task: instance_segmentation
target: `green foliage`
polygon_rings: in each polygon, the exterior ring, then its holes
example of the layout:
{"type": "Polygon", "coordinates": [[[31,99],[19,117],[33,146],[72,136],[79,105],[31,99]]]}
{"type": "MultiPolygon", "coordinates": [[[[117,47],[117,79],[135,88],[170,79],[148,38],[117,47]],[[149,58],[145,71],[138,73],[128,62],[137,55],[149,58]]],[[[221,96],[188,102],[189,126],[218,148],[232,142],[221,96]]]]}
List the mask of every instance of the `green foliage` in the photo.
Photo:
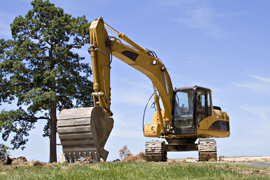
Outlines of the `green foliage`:
{"type": "Polygon", "coordinates": [[[16,102],[18,109],[9,111],[2,110],[0,114],[0,132],[4,141],[8,139],[11,134],[16,134],[11,141],[13,148],[24,148],[27,141],[26,137],[29,131],[34,128],[34,124],[39,120],[45,120],[48,122],[44,129],[44,136],[49,136],[51,128],[57,128],[49,126],[56,121],[56,110],[60,110],[64,108],[72,108],[80,106],[88,106],[92,105],[92,100],[91,96],[92,88],[92,82],[88,79],[92,73],[88,63],[81,62],[85,59],[74,52],[74,49],[78,49],[89,42],[88,30],[90,23],[86,20],[85,16],[75,18],[68,14],[64,13],[64,10],[47,1],[35,0],[31,2],[33,7],[24,17],[20,16],[16,17],[11,25],[12,40],[0,39],[0,105],[4,103],[12,103],[16,102]]]}
{"type": "Polygon", "coordinates": [[[64,162],[63,164],[62,162],[62,166],[67,166],[68,164],[68,162],[64,162]]]}
{"type": "Polygon", "coordinates": [[[59,163],[53,163],[53,166],[56,167],[60,167],[62,165],[59,163]]]}
{"type": "Polygon", "coordinates": [[[24,149],[24,144],[28,141],[22,137],[30,135],[28,133],[34,126],[33,127],[35,120],[35,116],[28,114],[20,107],[16,110],[5,111],[3,109],[0,113],[0,131],[2,134],[2,138],[5,142],[8,139],[10,134],[14,133],[13,139],[11,141],[11,145],[12,143],[14,149],[18,149],[21,145],[22,147],[20,148],[24,149]]]}
{"type": "Polygon", "coordinates": [[[160,163],[136,162],[131,162],[107,163],[94,164],[90,165],[74,165],[66,167],[58,167],[18,167],[15,169],[5,171],[1,177],[3,179],[71,179],[137,179],[156,179],[160,180],[173,179],[188,179],[192,180],[197,179],[206,179],[204,180],[213,179],[227,180],[236,179],[269,179],[269,175],[262,175],[254,174],[246,175],[235,171],[222,169],[222,168],[207,167],[191,165],[185,165],[176,163],[172,164],[160,163]]]}
{"type": "Polygon", "coordinates": [[[8,151],[10,148],[9,147],[4,145],[5,144],[0,144],[0,160],[6,156],[7,154],[8,156],[8,151]]]}

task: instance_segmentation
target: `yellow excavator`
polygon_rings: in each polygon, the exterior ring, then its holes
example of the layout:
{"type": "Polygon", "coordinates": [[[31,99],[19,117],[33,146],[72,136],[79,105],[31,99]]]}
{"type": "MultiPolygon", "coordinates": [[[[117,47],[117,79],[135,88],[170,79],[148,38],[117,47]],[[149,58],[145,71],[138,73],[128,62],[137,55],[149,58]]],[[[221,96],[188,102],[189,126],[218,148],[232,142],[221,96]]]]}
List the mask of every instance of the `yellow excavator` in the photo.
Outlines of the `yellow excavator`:
{"type": "Polygon", "coordinates": [[[112,56],[116,57],[144,74],[152,81],[156,111],[153,116],[152,123],[144,125],[143,133],[145,137],[155,137],[165,139],[158,141],[149,141],[145,143],[145,153],[147,161],[167,161],[167,152],[172,151],[199,151],[199,160],[204,161],[212,158],[217,160],[217,154],[216,141],[208,138],[230,137],[229,117],[228,114],[212,104],[211,89],[198,86],[192,86],[177,88],[173,89],[172,83],[166,67],[154,52],[140,46],[131,40],[124,34],[117,31],[104,22],[102,18],[98,18],[91,22],[89,30],[91,43],[89,50],[92,59],[93,85],[94,92],[92,94],[94,103],[94,107],[83,107],[75,109],[63,109],[58,116],[57,129],[65,157],[69,162],[73,162],[82,157],[91,157],[97,160],[101,158],[106,161],[108,154],[104,147],[112,129],[114,121],[112,117],[113,114],[110,108],[111,101],[110,74],[112,56]],[[118,37],[109,37],[105,26],[116,34],[118,37]],[[160,97],[165,110],[161,110],[160,97]]]}

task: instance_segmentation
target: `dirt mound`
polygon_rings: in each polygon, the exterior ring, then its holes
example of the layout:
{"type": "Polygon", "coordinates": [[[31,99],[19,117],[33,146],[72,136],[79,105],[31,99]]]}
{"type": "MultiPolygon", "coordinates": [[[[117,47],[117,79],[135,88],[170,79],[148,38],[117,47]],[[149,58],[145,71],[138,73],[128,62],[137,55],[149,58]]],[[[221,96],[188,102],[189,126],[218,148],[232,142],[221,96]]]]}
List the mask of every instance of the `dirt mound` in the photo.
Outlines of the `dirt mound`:
{"type": "Polygon", "coordinates": [[[143,152],[138,153],[137,155],[133,155],[128,148],[126,144],[122,149],[119,150],[119,154],[121,159],[124,161],[144,161],[145,159],[145,153],[143,152]]]}
{"type": "Polygon", "coordinates": [[[123,161],[144,161],[145,159],[145,153],[143,152],[141,152],[136,155],[130,155],[126,157],[123,161]]]}
{"type": "Polygon", "coordinates": [[[21,156],[17,158],[11,158],[7,155],[6,157],[1,159],[0,162],[0,164],[4,166],[8,165],[13,167],[20,166],[44,166],[47,164],[39,161],[30,160],[32,161],[27,161],[27,159],[23,156],[21,156]]]}
{"type": "Polygon", "coordinates": [[[21,165],[19,166],[24,165],[25,165],[27,161],[28,160],[24,157],[23,156],[16,158],[12,158],[12,163],[10,164],[15,165],[21,165]]]}
{"type": "Polygon", "coordinates": [[[1,164],[6,165],[11,165],[9,164],[16,165],[22,165],[26,163],[27,161],[27,159],[26,158],[22,156],[17,158],[10,158],[8,154],[7,156],[1,159],[0,162],[1,164]]]}
{"type": "Polygon", "coordinates": [[[7,156],[3,158],[0,160],[0,164],[6,165],[10,165],[12,162],[12,160],[9,156],[8,154],[7,156]]]}
{"type": "Polygon", "coordinates": [[[26,164],[29,166],[44,166],[47,164],[39,161],[30,160],[32,161],[28,161],[26,164]]]}

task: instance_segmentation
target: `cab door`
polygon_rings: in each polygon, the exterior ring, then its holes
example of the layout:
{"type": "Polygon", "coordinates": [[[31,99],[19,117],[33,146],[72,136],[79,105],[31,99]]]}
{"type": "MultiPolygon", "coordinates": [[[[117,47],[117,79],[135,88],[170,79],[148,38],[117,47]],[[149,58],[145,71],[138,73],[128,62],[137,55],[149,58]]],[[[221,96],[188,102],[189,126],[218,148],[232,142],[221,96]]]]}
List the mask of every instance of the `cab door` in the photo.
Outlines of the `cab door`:
{"type": "Polygon", "coordinates": [[[172,116],[173,118],[173,125],[174,131],[176,135],[189,134],[195,134],[196,132],[196,122],[194,116],[195,118],[195,93],[193,89],[188,90],[178,91],[174,93],[173,104],[172,116]]]}

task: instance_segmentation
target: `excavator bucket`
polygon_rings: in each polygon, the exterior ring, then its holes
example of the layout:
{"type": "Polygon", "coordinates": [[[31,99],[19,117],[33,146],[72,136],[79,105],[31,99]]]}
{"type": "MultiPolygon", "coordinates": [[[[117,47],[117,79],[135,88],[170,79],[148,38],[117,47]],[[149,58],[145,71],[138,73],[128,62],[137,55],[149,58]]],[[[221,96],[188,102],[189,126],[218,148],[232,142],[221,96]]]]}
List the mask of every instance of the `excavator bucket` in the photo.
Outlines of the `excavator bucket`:
{"type": "Polygon", "coordinates": [[[105,162],[109,152],[104,149],[105,144],[108,138],[113,127],[114,120],[111,118],[107,118],[102,108],[98,106],[94,107],[82,107],[75,109],[65,109],[61,111],[58,117],[57,125],[57,129],[65,157],[69,162],[74,162],[78,159],[82,157],[91,157],[99,161],[101,157],[105,162]]]}

